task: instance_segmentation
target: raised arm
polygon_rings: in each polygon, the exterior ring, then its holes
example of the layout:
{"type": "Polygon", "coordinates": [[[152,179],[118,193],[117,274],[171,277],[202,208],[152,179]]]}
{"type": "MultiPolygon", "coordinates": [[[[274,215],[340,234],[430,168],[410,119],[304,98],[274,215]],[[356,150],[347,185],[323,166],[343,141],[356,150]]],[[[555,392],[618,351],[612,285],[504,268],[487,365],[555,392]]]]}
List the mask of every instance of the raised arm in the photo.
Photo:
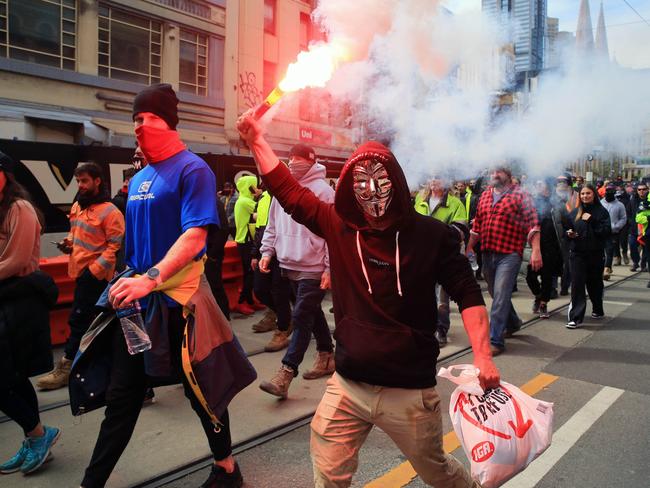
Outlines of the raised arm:
{"type": "Polygon", "coordinates": [[[323,202],[310,190],[299,184],[286,167],[280,161],[264,137],[261,125],[246,112],[239,119],[237,125],[240,135],[247,143],[255,159],[258,171],[263,177],[270,192],[287,213],[297,222],[304,225],[315,234],[326,238],[327,230],[329,228],[334,205],[323,202]]]}

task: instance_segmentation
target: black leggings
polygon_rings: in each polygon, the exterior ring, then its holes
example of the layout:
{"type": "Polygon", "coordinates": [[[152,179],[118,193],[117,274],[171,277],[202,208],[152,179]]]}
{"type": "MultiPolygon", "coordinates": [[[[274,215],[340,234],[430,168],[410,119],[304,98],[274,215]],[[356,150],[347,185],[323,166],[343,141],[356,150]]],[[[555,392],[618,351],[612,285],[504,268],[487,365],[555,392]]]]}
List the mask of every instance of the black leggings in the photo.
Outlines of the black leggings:
{"type": "Polygon", "coordinates": [[[529,264],[527,268],[526,280],[530,290],[541,302],[549,303],[553,287],[553,275],[550,266],[544,267],[537,271],[533,271],[532,267],[529,264]],[[541,279],[541,285],[540,282],[540,277],[541,279]]]}
{"type": "Polygon", "coordinates": [[[18,381],[10,388],[0,390],[0,410],[19,425],[23,430],[26,437],[29,432],[33,431],[40,422],[37,394],[28,378],[24,377],[18,381]]]}
{"type": "MultiPolygon", "coordinates": [[[[112,344],[113,358],[110,381],[106,396],[106,406],[105,415],[93,453],[81,485],[85,488],[103,487],[126,447],[130,439],[138,419],[147,387],[147,378],[145,374],[143,354],[129,355],[120,326],[112,323],[113,330],[112,344]]],[[[219,419],[223,424],[219,433],[215,432],[209,417],[195,396],[184,375],[182,375],[185,396],[190,400],[190,404],[200,420],[215,460],[226,459],[231,453],[231,437],[227,410],[219,419]]],[[[184,323],[181,307],[169,308],[170,349],[176,354],[172,359],[173,365],[180,365],[181,342],[184,323]]]]}

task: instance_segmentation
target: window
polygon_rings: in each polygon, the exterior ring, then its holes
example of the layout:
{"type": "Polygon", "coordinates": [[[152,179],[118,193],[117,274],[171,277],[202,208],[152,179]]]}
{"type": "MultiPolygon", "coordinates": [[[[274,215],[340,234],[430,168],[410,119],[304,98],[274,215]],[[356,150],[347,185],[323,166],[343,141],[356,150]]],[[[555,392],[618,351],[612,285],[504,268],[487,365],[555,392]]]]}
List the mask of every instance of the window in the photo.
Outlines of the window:
{"type": "Polygon", "coordinates": [[[150,84],[160,82],[161,61],[161,22],[136,15],[99,3],[99,46],[98,63],[100,76],[145,84],[150,84]]]}
{"type": "Polygon", "coordinates": [[[276,0],[264,0],[264,31],[269,34],[275,35],[276,31],[276,0]]]}
{"type": "Polygon", "coordinates": [[[76,0],[22,0],[18,1],[0,0],[0,56],[71,70],[76,68],[76,21],[77,15],[76,0]]]}
{"type": "Polygon", "coordinates": [[[307,50],[311,39],[311,30],[312,28],[310,15],[305,13],[300,12],[300,48],[303,52],[307,50]]]}
{"type": "Polygon", "coordinates": [[[265,97],[275,88],[276,84],[276,79],[277,65],[268,61],[264,61],[263,72],[263,92],[262,96],[265,97]]]}
{"type": "Polygon", "coordinates": [[[208,76],[208,68],[207,64],[208,48],[208,36],[181,29],[180,32],[180,82],[179,87],[181,91],[203,96],[207,96],[208,76]]]}

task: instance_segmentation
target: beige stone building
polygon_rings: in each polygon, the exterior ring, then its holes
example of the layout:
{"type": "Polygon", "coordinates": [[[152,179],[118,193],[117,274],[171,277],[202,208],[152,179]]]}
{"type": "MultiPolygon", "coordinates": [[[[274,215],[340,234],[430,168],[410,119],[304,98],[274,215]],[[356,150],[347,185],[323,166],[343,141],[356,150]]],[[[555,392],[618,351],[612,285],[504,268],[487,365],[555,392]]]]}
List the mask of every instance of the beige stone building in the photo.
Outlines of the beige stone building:
{"type": "MultiPolygon", "coordinates": [[[[130,147],[134,144],[130,110],[133,95],[145,85],[167,81],[178,91],[180,100],[180,133],[196,152],[239,153],[239,142],[234,126],[238,114],[261,101],[276,84],[299,51],[307,48],[313,30],[310,18],[313,2],[301,0],[28,0],[16,1],[0,0],[0,139],[79,144],[97,144],[130,147]]],[[[331,101],[323,91],[313,90],[308,95],[291,94],[283,100],[268,134],[280,151],[298,140],[312,142],[326,156],[343,157],[351,146],[350,131],[344,127],[348,114],[331,110],[331,101]]]]}
{"type": "MultiPolygon", "coordinates": [[[[213,168],[221,163],[246,167],[246,159],[232,157],[249,153],[240,143],[235,124],[238,114],[260,102],[282,77],[289,63],[316,36],[310,18],[314,1],[297,0],[0,0],[0,149],[22,161],[42,187],[51,204],[62,206],[72,201],[75,192],[70,166],[87,159],[111,164],[111,187],[121,184],[121,170],[127,166],[134,143],[131,107],[133,96],[146,85],[159,82],[170,82],[179,95],[180,135],[194,152],[211,154],[213,168]]],[[[339,161],[349,155],[353,143],[349,109],[334,103],[324,90],[312,90],[286,96],[274,114],[274,122],[268,129],[270,142],[282,155],[297,141],[311,143],[322,158],[339,161]]]]}
{"type": "MultiPolygon", "coordinates": [[[[308,48],[309,43],[323,37],[309,19],[315,0],[246,0],[228,2],[228,27],[238,31],[230,37],[231,31],[227,29],[226,58],[236,60],[234,64],[225,68],[227,81],[236,76],[236,86],[228,86],[226,98],[226,132],[232,145],[235,145],[237,137],[232,130],[237,114],[256,105],[264,99],[283,77],[289,64],[295,60],[298,53],[308,48]],[[236,95],[236,100],[230,103],[230,95],[236,95]]],[[[298,93],[287,94],[272,113],[274,122],[268,129],[269,139],[277,151],[287,151],[291,145],[299,141],[313,145],[319,156],[332,159],[345,159],[353,147],[355,132],[350,128],[351,114],[348,106],[336,103],[324,89],[309,89],[298,93]]]]}

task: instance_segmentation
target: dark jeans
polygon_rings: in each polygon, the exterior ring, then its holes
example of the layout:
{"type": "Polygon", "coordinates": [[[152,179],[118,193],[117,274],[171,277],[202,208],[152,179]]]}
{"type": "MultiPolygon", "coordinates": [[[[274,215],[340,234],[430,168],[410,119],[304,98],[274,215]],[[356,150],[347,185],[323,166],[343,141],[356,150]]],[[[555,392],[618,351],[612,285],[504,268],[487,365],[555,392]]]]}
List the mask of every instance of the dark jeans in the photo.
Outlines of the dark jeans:
{"type": "Polygon", "coordinates": [[[17,381],[9,388],[4,388],[0,390],[0,411],[17,423],[22,428],[25,435],[35,429],[40,422],[38,401],[36,393],[31,383],[28,378],[24,377],[17,381]]]}
{"type": "MultiPolygon", "coordinates": [[[[113,357],[110,381],[106,395],[105,417],[101,425],[97,441],[82,483],[83,488],[103,487],[127,445],[131,437],[141,410],[148,381],[145,373],[143,354],[130,355],[127,350],[125,341],[120,326],[112,323],[112,347],[113,357]]],[[[219,418],[223,425],[219,434],[215,432],[209,417],[195,396],[184,375],[182,375],[185,396],[190,400],[190,404],[200,420],[208,440],[214,459],[219,460],[227,458],[231,453],[231,439],[228,415],[227,411],[219,418]]],[[[169,308],[170,348],[173,354],[172,363],[176,366],[181,364],[181,344],[184,325],[181,307],[169,308]]],[[[148,450],[154,446],[146,446],[148,450]]]]}
{"type": "Polygon", "coordinates": [[[74,359],[78,350],[80,341],[91,323],[100,311],[95,305],[108,283],[106,280],[99,280],[86,268],[76,280],[72,309],[68,321],[70,328],[70,335],[66,342],[65,349],[65,358],[72,360],[74,359]]]}
{"type": "Polygon", "coordinates": [[[251,268],[251,257],[252,241],[249,241],[243,244],[237,243],[237,247],[240,255],[243,272],[243,278],[242,287],[239,298],[238,303],[246,302],[250,305],[254,304],[253,296],[254,274],[253,270],[251,268]]]}
{"type": "Polygon", "coordinates": [[[619,252],[618,256],[623,256],[627,255],[628,249],[628,245],[629,225],[625,225],[618,233],[619,238],[618,247],[619,252]]]}
{"type": "Polygon", "coordinates": [[[512,304],[511,297],[518,273],[522,258],[518,253],[504,254],[505,253],[483,252],[483,274],[487,283],[489,293],[493,300],[490,313],[490,343],[499,347],[504,347],[503,335],[506,329],[517,330],[520,321],[512,304]]]}
{"type": "Polygon", "coordinates": [[[269,267],[271,272],[267,273],[263,273],[257,268],[254,274],[254,291],[255,295],[261,302],[272,310],[277,315],[277,326],[279,330],[284,331],[288,330],[291,319],[291,309],[290,304],[292,291],[291,290],[291,285],[288,278],[282,276],[278,260],[273,256],[269,267]]]}
{"type": "Polygon", "coordinates": [[[543,267],[538,271],[534,271],[529,264],[527,268],[526,280],[530,290],[541,302],[548,303],[551,298],[551,293],[553,289],[553,272],[547,271],[551,267],[543,267]]]}
{"type": "Polygon", "coordinates": [[[633,264],[637,265],[641,265],[641,267],[646,267],[648,260],[648,254],[649,254],[647,250],[648,246],[640,247],[637,241],[638,235],[637,233],[630,232],[629,239],[628,237],[629,242],[630,256],[633,264]]]}
{"type": "Polygon", "coordinates": [[[223,285],[222,274],[224,255],[222,254],[206,260],[204,273],[209,284],[214,297],[225,317],[230,321],[230,311],[228,298],[223,285]]]}
{"type": "Polygon", "coordinates": [[[580,323],[583,321],[586,310],[586,301],[585,286],[589,296],[592,305],[592,312],[599,314],[603,314],[603,294],[604,288],[602,275],[604,268],[604,257],[602,252],[597,251],[588,253],[571,253],[570,257],[572,278],[571,295],[571,301],[568,313],[568,320],[580,323]]]}
{"type": "Polygon", "coordinates": [[[437,318],[437,331],[445,335],[447,335],[450,328],[450,297],[441,285],[436,285],[436,296],[438,305],[437,318]]]}
{"type": "Polygon", "coordinates": [[[311,339],[312,331],[316,341],[317,350],[321,352],[333,352],[333,346],[331,334],[321,306],[325,293],[320,287],[320,280],[289,280],[295,295],[295,304],[293,309],[292,318],[294,329],[287,352],[281,362],[292,368],[297,373],[311,339]]]}
{"type": "Polygon", "coordinates": [[[615,257],[621,257],[620,253],[619,242],[620,237],[618,233],[612,233],[607,239],[605,243],[605,262],[604,267],[611,268],[612,266],[614,256],[615,257]]]}

